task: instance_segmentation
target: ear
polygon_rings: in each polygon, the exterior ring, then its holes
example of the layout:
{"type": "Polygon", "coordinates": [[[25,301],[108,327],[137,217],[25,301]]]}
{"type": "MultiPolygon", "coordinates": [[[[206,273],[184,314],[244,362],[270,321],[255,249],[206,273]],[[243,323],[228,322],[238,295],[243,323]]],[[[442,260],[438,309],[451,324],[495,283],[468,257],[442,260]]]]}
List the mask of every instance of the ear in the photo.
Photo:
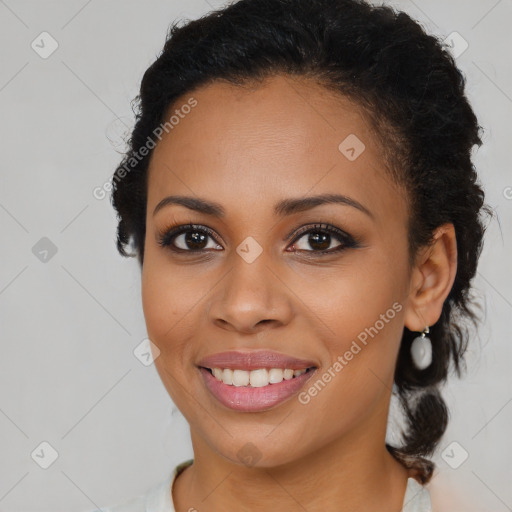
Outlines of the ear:
{"type": "Polygon", "coordinates": [[[433,243],[420,250],[416,258],[416,262],[411,274],[410,289],[404,320],[405,325],[409,330],[421,332],[425,327],[434,325],[440,318],[444,302],[453,286],[457,269],[457,248],[455,230],[453,224],[449,223],[441,226],[435,230],[433,243]]]}

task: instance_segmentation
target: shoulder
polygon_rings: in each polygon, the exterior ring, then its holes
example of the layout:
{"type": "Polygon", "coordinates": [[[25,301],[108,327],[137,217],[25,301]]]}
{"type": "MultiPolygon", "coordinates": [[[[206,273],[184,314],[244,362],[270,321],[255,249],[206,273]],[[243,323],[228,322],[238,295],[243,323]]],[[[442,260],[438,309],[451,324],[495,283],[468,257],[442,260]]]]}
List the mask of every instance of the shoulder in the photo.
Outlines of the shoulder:
{"type": "Polygon", "coordinates": [[[154,485],[142,494],[131,498],[127,501],[118,504],[93,511],[94,512],[174,512],[173,508],[170,507],[171,503],[171,498],[169,490],[174,474],[168,477],[154,485]]]}
{"type": "Polygon", "coordinates": [[[110,506],[105,506],[100,509],[95,509],[87,512],[146,512],[146,500],[149,493],[145,493],[132,498],[122,503],[110,506]]]}
{"type": "Polygon", "coordinates": [[[184,469],[193,462],[192,458],[177,465],[172,472],[172,473],[145,492],[122,503],[89,511],[86,512],[174,512],[174,507],[172,501],[170,489],[177,475],[184,469]]]}
{"type": "Polygon", "coordinates": [[[112,506],[107,507],[103,507],[100,509],[96,509],[89,512],[146,512],[145,503],[145,494],[132,498],[128,501],[112,506]]]}

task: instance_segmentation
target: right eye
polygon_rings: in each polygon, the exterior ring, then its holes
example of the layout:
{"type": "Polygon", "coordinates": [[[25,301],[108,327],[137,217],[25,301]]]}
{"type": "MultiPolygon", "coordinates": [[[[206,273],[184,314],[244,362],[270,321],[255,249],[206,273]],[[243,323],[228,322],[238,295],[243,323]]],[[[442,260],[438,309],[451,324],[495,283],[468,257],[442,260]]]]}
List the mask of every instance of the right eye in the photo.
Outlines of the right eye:
{"type": "Polygon", "coordinates": [[[205,226],[191,224],[174,227],[168,227],[161,232],[157,234],[157,239],[158,243],[161,247],[165,247],[175,252],[186,252],[199,253],[209,249],[222,250],[222,246],[216,242],[213,230],[205,226]],[[212,239],[212,243],[208,247],[208,238],[212,239]]]}

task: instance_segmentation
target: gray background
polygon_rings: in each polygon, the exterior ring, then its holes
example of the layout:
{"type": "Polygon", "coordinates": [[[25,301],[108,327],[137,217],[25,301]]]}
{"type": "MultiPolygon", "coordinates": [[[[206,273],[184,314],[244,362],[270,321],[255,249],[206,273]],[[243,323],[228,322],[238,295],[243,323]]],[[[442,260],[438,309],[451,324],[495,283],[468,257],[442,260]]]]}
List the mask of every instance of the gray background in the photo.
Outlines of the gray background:
{"type": "MultiPolygon", "coordinates": [[[[109,180],[124,148],[122,134],[134,125],[130,102],[136,95],[143,72],[161,50],[169,23],[178,17],[195,18],[220,5],[221,1],[48,0],[0,0],[0,97],[1,119],[0,223],[2,242],[0,273],[0,444],[0,511],[83,511],[124,501],[166,477],[176,464],[192,456],[187,424],[171,402],[153,365],[146,366],[133,354],[146,335],[140,295],[140,274],[135,260],[121,258],[114,246],[116,219],[108,197],[97,201],[91,191],[109,180]],[[43,59],[30,45],[46,30],[60,45],[52,55],[43,59]],[[52,449],[41,442],[50,444],[59,456],[46,470],[40,466],[50,462],[52,449]]],[[[461,380],[451,379],[443,392],[451,411],[451,423],[437,453],[438,473],[430,485],[435,511],[512,511],[510,426],[512,422],[512,398],[510,320],[512,313],[512,276],[510,270],[512,211],[512,175],[510,169],[510,118],[512,114],[511,0],[403,0],[389,3],[411,14],[430,31],[445,38],[457,30],[470,45],[456,60],[466,76],[468,96],[485,131],[483,147],[475,153],[475,162],[485,187],[488,203],[496,209],[500,220],[491,223],[474,287],[485,309],[486,320],[468,353],[468,374],[461,380]]]]}

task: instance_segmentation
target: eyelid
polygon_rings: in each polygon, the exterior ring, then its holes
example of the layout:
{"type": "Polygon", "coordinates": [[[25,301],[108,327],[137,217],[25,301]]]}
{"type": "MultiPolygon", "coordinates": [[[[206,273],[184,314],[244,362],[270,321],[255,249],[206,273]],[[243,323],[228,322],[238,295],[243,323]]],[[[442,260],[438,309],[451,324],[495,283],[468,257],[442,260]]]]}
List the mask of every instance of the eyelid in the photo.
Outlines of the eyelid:
{"type": "Polygon", "coordinates": [[[316,230],[321,231],[325,231],[330,233],[337,234],[340,238],[347,239],[354,239],[351,235],[333,225],[326,223],[312,223],[299,228],[295,228],[284,237],[282,241],[287,241],[291,239],[294,234],[294,240],[295,240],[301,237],[309,232],[313,232],[316,230]]]}

